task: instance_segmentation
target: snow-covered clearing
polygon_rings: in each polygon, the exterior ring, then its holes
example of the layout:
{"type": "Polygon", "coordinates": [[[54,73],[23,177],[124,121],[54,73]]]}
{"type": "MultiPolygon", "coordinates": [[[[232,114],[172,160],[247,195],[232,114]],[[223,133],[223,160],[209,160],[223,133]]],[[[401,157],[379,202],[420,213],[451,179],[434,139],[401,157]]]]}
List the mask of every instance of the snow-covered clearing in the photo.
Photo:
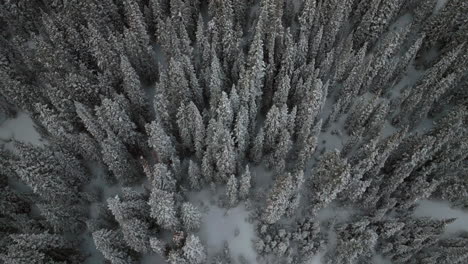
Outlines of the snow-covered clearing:
{"type": "Polygon", "coordinates": [[[82,241],[80,245],[81,249],[83,252],[87,252],[89,254],[84,262],[84,264],[89,264],[106,263],[103,261],[105,261],[104,257],[100,251],[96,248],[94,241],[91,235],[88,231],[81,236],[82,241]]]}
{"type": "Polygon", "coordinates": [[[256,187],[263,188],[267,189],[273,185],[274,179],[273,171],[269,170],[263,165],[258,165],[260,166],[251,166],[250,169],[252,176],[253,183],[256,187]]]}
{"type": "Polygon", "coordinates": [[[205,211],[202,220],[202,225],[198,233],[199,237],[207,247],[208,255],[210,257],[222,252],[225,242],[227,242],[233,263],[240,263],[238,259],[242,255],[250,264],[256,264],[257,253],[254,251],[253,244],[255,237],[254,225],[248,221],[249,213],[243,204],[231,209],[221,208],[216,205],[210,204],[210,200],[214,197],[209,191],[205,190],[195,194],[190,197],[190,201],[196,205],[204,207],[205,211]]]}
{"type": "Polygon", "coordinates": [[[445,6],[448,1],[449,0],[438,0],[433,13],[436,14],[445,6]]]}
{"type": "Polygon", "coordinates": [[[374,255],[374,257],[372,259],[373,263],[376,264],[392,264],[392,262],[390,260],[386,259],[380,255],[374,255]]]}
{"type": "Polygon", "coordinates": [[[167,263],[164,259],[157,255],[146,255],[141,259],[140,264],[165,264],[167,263]]]}
{"type": "Polygon", "coordinates": [[[15,118],[9,119],[4,120],[4,122],[0,123],[0,143],[5,145],[5,148],[9,149],[13,148],[11,140],[16,140],[31,143],[35,145],[43,145],[44,141],[39,134],[36,129],[33,120],[29,116],[29,115],[23,112],[19,112],[15,118]]]}

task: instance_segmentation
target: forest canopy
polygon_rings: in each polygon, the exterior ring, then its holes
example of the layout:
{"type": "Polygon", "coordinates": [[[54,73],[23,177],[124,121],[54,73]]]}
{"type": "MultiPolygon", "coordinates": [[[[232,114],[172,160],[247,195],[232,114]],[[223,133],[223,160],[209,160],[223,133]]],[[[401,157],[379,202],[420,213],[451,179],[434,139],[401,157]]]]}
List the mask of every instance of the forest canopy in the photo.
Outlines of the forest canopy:
{"type": "Polygon", "coordinates": [[[456,220],[451,218],[419,217],[415,212],[421,200],[443,201],[460,210],[468,209],[468,87],[468,1],[462,0],[127,0],[0,0],[0,132],[11,119],[34,124],[18,126],[14,131],[28,129],[39,135],[33,140],[0,134],[0,264],[66,263],[275,264],[468,263],[468,229],[447,234],[445,228],[456,220]]]}

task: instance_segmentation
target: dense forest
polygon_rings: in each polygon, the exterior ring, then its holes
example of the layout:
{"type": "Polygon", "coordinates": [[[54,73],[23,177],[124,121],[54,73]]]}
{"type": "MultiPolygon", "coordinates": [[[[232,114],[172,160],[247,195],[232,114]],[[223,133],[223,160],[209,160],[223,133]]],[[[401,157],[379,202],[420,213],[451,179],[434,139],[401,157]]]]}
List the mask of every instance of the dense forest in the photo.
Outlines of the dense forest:
{"type": "Polygon", "coordinates": [[[0,264],[102,263],[237,264],[360,264],[383,263],[425,264],[468,263],[468,230],[447,235],[444,228],[456,220],[414,216],[419,200],[444,201],[461,210],[468,209],[468,0],[61,0],[0,0],[0,115],[5,120],[28,114],[41,138],[40,144],[12,138],[1,140],[0,155],[0,264]],[[212,237],[229,233],[232,239],[213,243],[212,237]]]}

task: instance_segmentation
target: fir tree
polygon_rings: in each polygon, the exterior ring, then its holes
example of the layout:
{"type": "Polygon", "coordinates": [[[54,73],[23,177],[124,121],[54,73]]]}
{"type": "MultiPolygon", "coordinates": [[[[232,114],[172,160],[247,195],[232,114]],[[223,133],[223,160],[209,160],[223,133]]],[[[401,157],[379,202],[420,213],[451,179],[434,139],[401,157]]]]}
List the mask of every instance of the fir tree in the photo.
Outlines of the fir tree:
{"type": "Polygon", "coordinates": [[[314,212],[330,203],[345,186],[349,182],[350,172],[349,164],[344,160],[339,157],[339,153],[335,151],[336,152],[330,152],[324,155],[315,170],[313,183],[311,183],[311,187],[313,190],[313,199],[317,201],[312,207],[314,212]]]}
{"type": "Polygon", "coordinates": [[[182,249],[184,258],[190,263],[199,264],[203,264],[206,259],[206,254],[204,246],[201,243],[200,239],[196,236],[192,234],[187,237],[185,244],[182,249]]]}
{"type": "Polygon", "coordinates": [[[233,175],[231,175],[226,185],[226,193],[227,203],[229,207],[234,207],[237,205],[238,201],[238,183],[237,178],[233,175]]]}
{"type": "Polygon", "coordinates": [[[122,55],[120,58],[121,64],[120,62],[120,67],[123,77],[123,86],[124,90],[130,101],[135,107],[137,112],[142,112],[143,114],[146,110],[146,106],[147,104],[145,100],[145,95],[142,89],[141,84],[139,78],[136,73],[132,66],[128,60],[127,57],[122,55]]]}
{"type": "Polygon", "coordinates": [[[113,263],[134,263],[135,261],[130,255],[128,251],[123,243],[122,234],[117,231],[103,229],[93,232],[92,236],[97,249],[104,255],[104,257],[113,263]]]}
{"type": "Polygon", "coordinates": [[[251,175],[250,170],[248,164],[240,178],[239,185],[239,198],[242,200],[247,199],[249,195],[251,190],[251,175]]]}
{"type": "Polygon", "coordinates": [[[253,145],[253,146],[250,153],[250,157],[255,163],[259,163],[261,160],[263,156],[264,146],[264,132],[262,127],[259,132],[257,134],[254,140],[253,145]]]}
{"type": "Polygon", "coordinates": [[[188,174],[189,184],[191,188],[195,190],[199,190],[201,188],[201,184],[203,180],[202,178],[200,165],[196,162],[192,160],[190,160],[189,163],[188,174]]]}
{"type": "Polygon", "coordinates": [[[138,170],[130,154],[123,143],[112,133],[108,131],[109,136],[101,142],[101,150],[102,158],[104,162],[109,168],[112,172],[118,181],[123,184],[128,184],[136,180],[138,170]]]}
{"type": "Polygon", "coordinates": [[[200,227],[201,223],[201,214],[197,208],[190,203],[186,203],[182,204],[181,211],[181,218],[183,225],[187,231],[191,231],[196,230],[200,227]]]}
{"type": "Polygon", "coordinates": [[[162,228],[170,230],[175,230],[179,225],[179,220],[177,217],[177,211],[176,213],[174,194],[157,188],[153,188],[148,202],[151,210],[150,214],[162,228]]]}
{"type": "Polygon", "coordinates": [[[272,224],[278,221],[285,213],[290,204],[289,200],[292,194],[294,189],[292,176],[288,173],[286,176],[282,176],[277,178],[274,186],[270,192],[267,199],[265,208],[262,214],[261,219],[267,223],[272,224]]]}
{"type": "Polygon", "coordinates": [[[116,101],[107,98],[102,101],[102,105],[96,108],[96,115],[99,122],[103,126],[105,130],[109,129],[121,140],[125,143],[131,145],[136,144],[137,140],[136,125],[131,120],[125,109],[116,101]]]}
{"type": "Polygon", "coordinates": [[[165,163],[169,161],[176,152],[175,148],[173,144],[173,141],[167,134],[161,126],[161,124],[155,121],[151,123],[146,125],[146,130],[149,136],[148,141],[148,145],[153,148],[156,152],[157,157],[159,161],[165,163]]]}

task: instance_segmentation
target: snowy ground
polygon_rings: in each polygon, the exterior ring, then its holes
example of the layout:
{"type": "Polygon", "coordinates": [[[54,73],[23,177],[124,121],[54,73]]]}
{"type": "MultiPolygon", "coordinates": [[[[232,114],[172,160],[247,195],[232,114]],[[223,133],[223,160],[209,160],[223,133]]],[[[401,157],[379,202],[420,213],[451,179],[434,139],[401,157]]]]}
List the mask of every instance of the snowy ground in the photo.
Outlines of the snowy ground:
{"type": "Polygon", "coordinates": [[[204,214],[202,220],[202,225],[198,233],[200,239],[204,242],[208,249],[208,257],[221,253],[224,247],[224,243],[227,242],[233,263],[241,263],[237,260],[241,255],[252,264],[257,263],[257,254],[253,247],[253,242],[255,235],[254,225],[248,221],[249,213],[243,204],[241,204],[234,208],[229,209],[221,208],[211,202],[214,198],[210,191],[205,190],[195,194],[190,197],[190,201],[196,205],[204,209],[204,214]]]}
{"type": "Polygon", "coordinates": [[[445,5],[448,1],[449,0],[438,0],[433,13],[435,14],[439,12],[445,5]]]}
{"type": "Polygon", "coordinates": [[[4,120],[0,125],[0,144],[5,146],[5,148],[10,149],[12,148],[12,140],[15,140],[27,142],[37,145],[42,145],[45,143],[35,128],[33,120],[24,112],[19,112],[15,118],[9,119],[4,120]]]}

